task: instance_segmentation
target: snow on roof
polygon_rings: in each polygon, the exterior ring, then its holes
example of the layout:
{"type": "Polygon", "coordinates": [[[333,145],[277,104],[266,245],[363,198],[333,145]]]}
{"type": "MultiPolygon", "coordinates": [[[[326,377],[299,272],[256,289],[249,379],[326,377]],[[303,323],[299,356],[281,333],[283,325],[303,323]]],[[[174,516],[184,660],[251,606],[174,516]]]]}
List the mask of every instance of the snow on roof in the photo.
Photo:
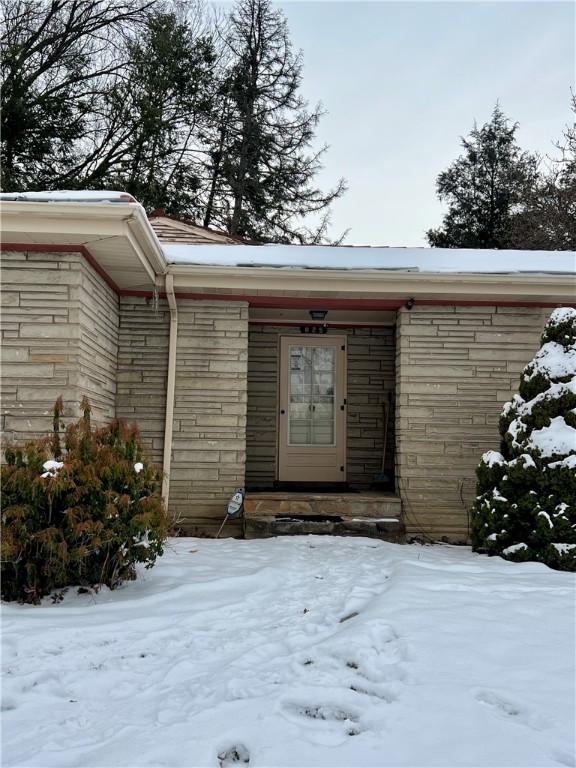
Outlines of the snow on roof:
{"type": "Polygon", "coordinates": [[[576,274],[576,251],[533,251],[413,248],[280,245],[243,246],[236,248],[215,245],[205,246],[199,245],[163,244],[163,250],[168,263],[179,264],[231,267],[252,267],[290,269],[314,269],[382,271],[507,274],[512,273],[542,273],[576,274]]]}
{"type": "Polygon", "coordinates": [[[49,202],[112,203],[137,203],[137,200],[130,194],[122,191],[104,190],[59,190],[57,191],[15,192],[7,193],[0,193],[0,200],[13,201],[49,202]]]}
{"type": "MultiPolygon", "coordinates": [[[[168,263],[179,264],[230,267],[260,267],[264,268],[342,270],[384,272],[389,271],[431,273],[452,273],[503,274],[518,273],[575,275],[576,271],[576,251],[539,251],[368,247],[343,246],[248,245],[232,248],[228,245],[211,244],[207,245],[164,243],[162,249],[168,263]]],[[[47,191],[0,193],[0,201],[21,201],[63,203],[117,203],[141,205],[131,194],[116,190],[55,190],[47,191]]]]}

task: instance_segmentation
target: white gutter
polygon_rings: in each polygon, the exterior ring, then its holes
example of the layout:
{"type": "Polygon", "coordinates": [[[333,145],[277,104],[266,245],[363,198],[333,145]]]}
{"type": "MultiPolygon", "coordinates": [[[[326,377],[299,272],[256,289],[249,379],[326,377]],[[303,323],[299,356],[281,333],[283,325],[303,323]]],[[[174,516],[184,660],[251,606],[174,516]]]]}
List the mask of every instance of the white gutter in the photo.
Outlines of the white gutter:
{"type": "Polygon", "coordinates": [[[54,199],[46,196],[58,193],[27,193],[30,197],[15,193],[11,195],[0,193],[0,205],[2,216],[2,234],[5,241],[7,231],[11,233],[10,238],[18,240],[18,232],[27,236],[40,231],[51,236],[65,234],[76,236],[67,243],[82,245],[90,249],[112,236],[126,237],[131,247],[153,284],[157,275],[164,275],[167,265],[161,244],[149,222],[143,207],[129,195],[114,193],[116,199],[99,193],[86,192],[86,199],[66,198],[64,192],[54,199]]]}
{"type": "Polygon", "coordinates": [[[167,262],[163,252],[162,245],[159,240],[149,221],[144,209],[139,203],[137,206],[131,206],[133,209],[133,214],[127,222],[128,226],[138,240],[145,256],[156,274],[162,275],[166,273],[167,269],[167,262]]]}
{"type": "Polygon", "coordinates": [[[174,291],[174,281],[172,274],[165,274],[165,289],[170,311],[170,326],[167,383],[164,440],[162,496],[166,508],[168,507],[169,495],[173,427],[175,392],[177,335],[178,327],[178,317],[176,299],[174,291]]]}
{"type": "Polygon", "coordinates": [[[152,284],[155,285],[156,275],[156,271],[150,264],[149,260],[146,256],[141,247],[136,236],[133,235],[130,225],[133,222],[129,221],[126,231],[126,236],[136,255],[142,266],[148,275],[152,284]]]}

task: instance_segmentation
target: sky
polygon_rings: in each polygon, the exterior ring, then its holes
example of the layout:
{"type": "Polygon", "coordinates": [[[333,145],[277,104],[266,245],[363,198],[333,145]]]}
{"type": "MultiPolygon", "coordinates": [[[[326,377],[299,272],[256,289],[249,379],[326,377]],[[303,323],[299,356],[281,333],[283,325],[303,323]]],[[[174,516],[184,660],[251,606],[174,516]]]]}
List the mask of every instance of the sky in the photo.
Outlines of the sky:
{"type": "Polygon", "coordinates": [[[287,17],[293,46],[303,51],[304,67],[302,92],[312,105],[320,101],[327,112],[317,128],[317,140],[330,145],[318,181],[327,188],[343,175],[350,189],[333,207],[331,236],[335,237],[349,229],[346,243],[364,245],[417,246],[426,244],[425,231],[440,224],[444,207],[436,198],[435,179],[460,153],[460,137],[469,133],[475,120],[481,125],[488,120],[497,100],[508,118],[520,124],[517,136],[521,148],[546,155],[554,152],[553,141],[560,139],[565,126],[575,119],[570,110],[570,90],[575,84],[575,3],[531,0],[520,2],[489,1],[425,2],[351,2],[283,0],[277,3],[287,17]]]}

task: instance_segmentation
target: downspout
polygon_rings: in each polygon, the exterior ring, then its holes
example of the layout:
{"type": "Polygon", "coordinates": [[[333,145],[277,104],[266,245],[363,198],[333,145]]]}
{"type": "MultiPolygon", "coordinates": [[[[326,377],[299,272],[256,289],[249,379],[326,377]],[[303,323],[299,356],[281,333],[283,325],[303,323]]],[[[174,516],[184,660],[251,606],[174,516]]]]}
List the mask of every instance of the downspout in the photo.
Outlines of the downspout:
{"type": "Polygon", "coordinates": [[[174,279],[172,274],[165,274],[165,290],[170,311],[169,351],[168,360],[165,423],[164,438],[162,496],[165,506],[168,507],[170,480],[174,408],[175,392],[176,364],[177,333],[178,327],[178,317],[176,299],[174,291],[174,279]]]}

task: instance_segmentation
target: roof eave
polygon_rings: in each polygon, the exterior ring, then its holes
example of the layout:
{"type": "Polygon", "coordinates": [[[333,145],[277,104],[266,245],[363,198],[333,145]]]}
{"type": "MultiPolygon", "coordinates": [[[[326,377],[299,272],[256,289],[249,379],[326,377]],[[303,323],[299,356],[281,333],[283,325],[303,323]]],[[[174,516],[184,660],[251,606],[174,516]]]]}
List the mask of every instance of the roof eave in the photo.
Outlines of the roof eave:
{"type": "Polygon", "coordinates": [[[481,300],[520,300],[573,304],[576,288],[576,276],[559,274],[508,273],[504,274],[462,273],[436,273],[391,271],[302,269],[296,268],[285,269],[258,267],[211,267],[203,265],[187,265],[169,264],[166,271],[174,275],[175,288],[182,292],[208,288],[231,293],[261,293],[265,291],[278,294],[295,293],[317,295],[331,293],[339,295],[363,294],[367,296],[397,297],[402,296],[425,299],[471,298],[481,300]]]}
{"type": "Polygon", "coordinates": [[[47,232],[51,234],[45,245],[57,244],[57,233],[64,233],[75,236],[75,241],[89,251],[99,261],[97,251],[101,250],[106,238],[124,237],[153,286],[157,276],[166,273],[167,264],[160,243],[148,221],[144,210],[139,203],[123,202],[108,203],[104,202],[56,202],[21,200],[1,200],[2,241],[19,243],[18,234],[27,235],[47,232]]]}

